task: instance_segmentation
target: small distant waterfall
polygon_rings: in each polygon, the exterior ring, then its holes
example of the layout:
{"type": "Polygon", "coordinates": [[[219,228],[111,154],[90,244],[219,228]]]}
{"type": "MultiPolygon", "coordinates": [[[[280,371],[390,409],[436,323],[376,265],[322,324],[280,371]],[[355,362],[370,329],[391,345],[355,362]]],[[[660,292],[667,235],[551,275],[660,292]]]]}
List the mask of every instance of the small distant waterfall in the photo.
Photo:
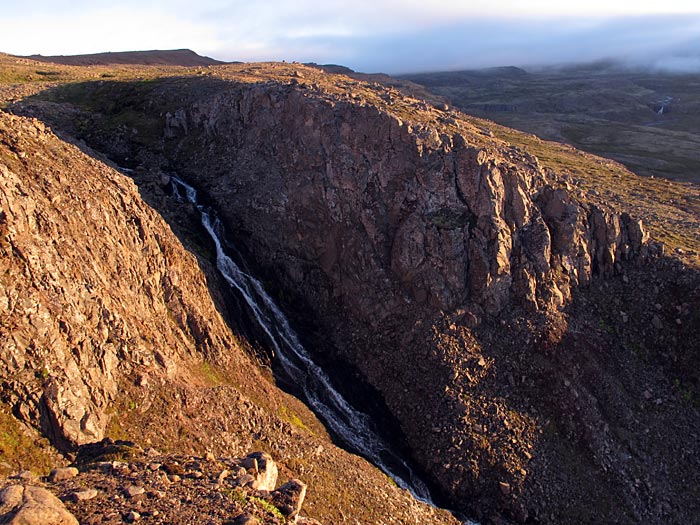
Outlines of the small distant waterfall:
{"type": "Polygon", "coordinates": [[[666,109],[668,105],[672,102],[673,98],[674,97],[668,96],[666,96],[662,102],[661,101],[660,106],[657,112],[658,115],[662,115],[666,113],[667,111],[666,109]]]}
{"type": "Polygon", "coordinates": [[[200,212],[202,225],[207,230],[216,246],[217,268],[232,288],[238,291],[247,304],[255,320],[265,335],[274,352],[274,357],[290,380],[302,390],[309,405],[350,448],[368,459],[393,479],[398,486],[409,491],[416,499],[435,506],[427,487],[404,460],[392,450],[390,446],[375,430],[369,416],[353,408],[334,387],[328,376],[314,361],[302,345],[287,319],[264,289],[259,281],[241,269],[226,253],[222,244],[223,232],[219,219],[213,210],[198,204],[196,190],[178,178],[172,176],[173,190],[177,198],[194,204],[200,212]]]}

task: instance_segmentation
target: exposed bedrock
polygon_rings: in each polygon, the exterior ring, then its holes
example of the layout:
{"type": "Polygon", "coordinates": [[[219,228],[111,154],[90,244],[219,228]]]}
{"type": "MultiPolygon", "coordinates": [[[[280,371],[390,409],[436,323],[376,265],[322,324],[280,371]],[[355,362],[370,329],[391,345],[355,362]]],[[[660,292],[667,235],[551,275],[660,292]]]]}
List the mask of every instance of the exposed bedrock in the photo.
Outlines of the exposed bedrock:
{"type": "Polygon", "coordinates": [[[578,201],[545,174],[535,158],[516,148],[497,142],[476,146],[468,134],[436,126],[407,124],[397,115],[361,104],[312,98],[293,88],[262,86],[229,91],[174,112],[180,117],[166,119],[166,145],[176,144],[173,157],[189,177],[209,193],[232,222],[251,234],[251,242],[265,247],[254,251],[257,257],[278,267],[282,256],[293,285],[302,288],[309,274],[334,301],[339,298],[358,316],[377,322],[395,311],[394,303],[408,301],[426,307],[448,311],[467,306],[497,315],[512,299],[536,309],[558,308],[570,297],[569,286],[588,283],[594,274],[613,275],[616,262],[639,253],[646,238],[639,222],[578,201]]]}
{"type": "MultiPolygon", "coordinates": [[[[196,82],[164,81],[150,86],[148,103],[119,99],[121,87],[103,87],[112,112],[122,103],[158,130],[158,139],[147,143],[130,129],[106,133],[112,114],[91,114],[82,136],[93,146],[144,171],[138,176],[161,183],[161,171],[175,173],[206,195],[224,218],[239,247],[301,326],[319,361],[342,368],[346,362],[377,390],[397,421],[412,456],[450,504],[486,519],[494,513],[519,522],[532,518],[547,523],[659,521],[673,513],[666,508],[692,508],[693,495],[683,486],[683,453],[665,451],[664,429],[678,426],[697,431],[696,416],[673,403],[655,405],[653,418],[639,398],[650,386],[671,381],[641,357],[693,339],[690,323],[647,318],[646,296],[660,296],[678,276],[638,264],[652,251],[641,223],[623,211],[568,188],[566,182],[521,149],[484,134],[457,113],[435,109],[382,88],[303,70],[302,76],[255,82],[204,79],[196,82]],[[669,478],[644,490],[638,489],[662,465],[669,478]]],[[[686,311],[684,306],[659,299],[658,312],[686,311]]],[[[689,276],[688,297],[697,297],[697,277],[689,276]]]]}
{"type": "MultiPolygon", "coordinates": [[[[549,319],[561,326],[561,311],[571,299],[572,288],[621,271],[621,262],[644,253],[646,236],[640,222],[575,198],[530,155],[505,143],[472,141],[473,130],[404,122],[399,112],[383,111],[360,102],[312,96],[289,86],[263,86],[234,88],[181,107],[178,125],[166,127],[165,150],[171,166],[210,196],[256,262],[280,288],[304,305],[308,318],[316,320],[318,347],[353,364],[380,393],[399,421],[414,457],[452,503],[469,509],[476,500],[488,507],[505,507],[513,517],[528,514],[517,497],[526,477],[537,425],[526,400],[507,401],[504,390],[488,381],[495,375],[494,358],[487,355],[496,316],[522,312],[546,326],[549,319]]],[[[522,346],[539,337],[534,332],[522,346]]]]}

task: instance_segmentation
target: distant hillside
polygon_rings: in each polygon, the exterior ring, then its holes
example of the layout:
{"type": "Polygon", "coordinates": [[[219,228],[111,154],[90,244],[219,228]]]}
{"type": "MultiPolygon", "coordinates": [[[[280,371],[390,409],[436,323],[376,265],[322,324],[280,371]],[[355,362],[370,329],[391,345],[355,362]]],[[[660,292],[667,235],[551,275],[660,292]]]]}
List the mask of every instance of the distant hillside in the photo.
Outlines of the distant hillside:
{"type": "Polygon", "coordinates": [[[459,83],[468,85],[472,79],[490,78],[505,79],[520,79],[527,77],[528,73],[524,70],[520,68],[512,66],[506,66],[504,67],[495,67],[477,70],[448,71],[442,72],[419,73],[408,75],[403,75],[399,77],[408,79],[419,84],[431,87],[435,86],[452,85],[459,83]]]}
{"type": "Polygon", "coordinates": [[[427,73],[400,76],[401,80],[422,85],[435,96],[444,97],[449,103],[474,116],[490,119],[500,124],[535,134],[543,139],[567,143],[595,154],[614,159],[640,175],[698,182],[700,170],[700,137],[697,124],[700,113],[700,74],[675,74],[625,69],[613,63],[600,62],[595,64],[528,71],[513,67],[492,68],[483,70],[427,73]]]}
{"type": "Polygon", "coordinates": [[[89,65],[124,64],[147,65],[172,65],[189,67],[215,65],[225,63],[205,56],[201,56],[189,49],[179,49],[177,50],[158,50],[142,51],[110,52],[80,55],[58,56],[50,56],[34,55],[27,57],[38,61],[68,65],[78,65],[82,66],[89,65]]]}

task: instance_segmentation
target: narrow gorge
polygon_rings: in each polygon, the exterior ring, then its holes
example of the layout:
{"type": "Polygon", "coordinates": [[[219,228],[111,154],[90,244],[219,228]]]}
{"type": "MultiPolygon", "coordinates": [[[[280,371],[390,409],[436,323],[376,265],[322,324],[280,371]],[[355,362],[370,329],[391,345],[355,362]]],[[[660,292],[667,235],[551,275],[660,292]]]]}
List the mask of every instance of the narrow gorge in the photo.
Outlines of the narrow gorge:
{"type": "Polygon", "coordinates": [[[352,406],[336,388],[330,378],[313,360],[290,325],[288,320],[255,277],[243,271],[229,255],[224,247],[225,233],[216,214],[198,203],[196,190],[173,176],[171,182],[174,192],[178,199],[195,205],[201,214],[202,224],[209,234],[216,247],[216,263],[219,271],[229,285],[239,293],[254,318],[256,327],[266,335],[267,349],[277,373],[278,380],[301,392],[304,401],[350,451],[362,455],[387,474],[403,489],[407,490],[418,500],[436,507],[428,488],[407,463],[378,432],[370,416],[352,406]]]}
{"type": "MultiPolygon", "coordinates": [[[[76,191],[97,196],[93,181],[108,180],[97,201],[127,208],[117,213],[96,203],[65,216],[71,232],[89,231],[107,244],[96,253],[91,240],[72,241],[76,261],[103,261],[93,275],[77,275],[73,281],[88,284],[73,319],[50,309],[34,314],[5,369],[32,375],[29,389],[5,382],[3,400],[23,422],[45,421],[39,429],[60,449],[99,439],[117,430],[112,406],[119,402],[128,415],[118,424],[162,447],[169,441],[244,453],[256,442],[312,475],[309,512],[328,523],[352,523],[346,509],[362,506],[361,522],[433,523],[455,522],[449,514],[421,505],[364,462],[329,444],[328,432],[378,464],[410,464],[441,504],[483,523],[690,522],[699,513],[698,308],[700,284],[697,268],[669,257],[638,217],[534,156],[524,147],[495,137],[488,123],[405,95],[395,89],[296,64],[243,64],[205,68],[195,74],[140,80],[102,80],[60,85],[13,103],[9,109],[18,116],[3,117],[6,129],[28,129],[7,143],[6,184],[2,212],[6,253],[29,268],[47,255],[18,244],[17,223],[31,224],[34,237],[66,238],[68,233],[49,233],[56,221],[38,211],[15,211],[28,182],[9,183],[25,168],[55,157],[37,174],[55,173],[61,192],[38,184],[49,210],[59,209],[76,191]],[[367,413],[400,454],[362,450],[369,433],[355,419],[342,422],[360,433],[344,440],[326,412],[329,400],[316,400],[303,381],[332,381],[354,410],[367,413]],[[217,213],[240,254],[254,271],[233,299],[216,267],[226,255],[211,223],[200,224],[196,205],[179,202],[173,188],[183,197],[195,187],[202,202],[217,213]],[[194,439],[170,433],[159,440],[146,420],[150,408],[180,406],[197,423],[194,439]],[[287,363],[287,390],[302,394],[329,431],[297,400],[275,388],[264,361],[289,359],[281,345],[300,349],[293,358],[318,369],[315,380],[298,373],[299,362],[287,363]],[[37,346],[30,367],[20,360],[36,337],[35,317],[55,320],[56,329],[39,329],[47,348],[62,340],[67,349],[51,358],[37,346]],[[125,296],[113,305],[86,300],[93,289],[117,285],[125,296]],[[58,147],[101,174],[70,166],[65,184],[58,147]],[[258,335],[246,342],[242,310],[258,320],[258,335]],[[17,156],[23,140],[36,140],[39,153],[17,156]],[[234,426],[248,420],[251,432],[212,432],[214,428],[234,426]],[[76,325],[90,330],[91,349],[74,336],[76,325]],[[269,320],[286,323],[285,315],[296,330],[271,332],[269,320]],[[102,162],[125,167],[136,186],[102,162]],[[70,395],[92,400],[79,414],[70,395]],[[44,123],[83,152],[43,131],[44,123]],[[111,230],[119,223],[130,228],[128,238],[111,230]]],[[[637,184],[635,176],[619,167],[617,184],[637,184]]],[[[23,273],[44,281],[19,263],[10,280],[23,273]]],[[[56,246],[55,260],[66,260],[65,247],[56,246]]],[[[398,486],[417,486],[398,475],[398,486]]],[[[21,303],[18,289],[7,307],[21,303]]],[[[50,282],[56,272],[41,267],[50,282]]]]}

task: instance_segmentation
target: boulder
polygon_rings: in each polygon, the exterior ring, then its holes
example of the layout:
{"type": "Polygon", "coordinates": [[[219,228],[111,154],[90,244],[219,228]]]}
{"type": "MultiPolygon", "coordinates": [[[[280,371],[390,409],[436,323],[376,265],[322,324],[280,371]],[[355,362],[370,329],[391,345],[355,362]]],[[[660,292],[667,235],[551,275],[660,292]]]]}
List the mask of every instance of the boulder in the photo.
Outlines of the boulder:
{"type": "Polygon", "coordinates": [[[242,461],[242,465],[249,470],[253,470],[254,482],[253,486],[258,490],[273,491],[276,485],[278,474],[278,469],[272,457],[267,452],[255,452],[250,454],[242,461]]]}
{"type": "Polygon", "coordinates": [[[79,525],[78,520],[68,511],[60,500],[44,488],[33,486],[11,485],[0,491],[0,523],[5,523],[9,525],[79,525]]]}
{"type": "Polygon", "coordinates": [[[84,489],[75,491],[70,494],[70,499],[75,502],[86,501],[97,497],[98,493],[97,489],[91,488],[84,489]]]}
{"type": "Polygon", "coordinates": [[[77,468],[73,467],[66,467],[62,468],[52,469],[48,477],[49,481],[53,483],[65,480],[70,479],[78,475],[79,472],[77,468]]]}
{"type": "Polygon", "coordinates": [[[293,479],[270,493],[271,502],[275,505],[288,520],[295,518],[301,509],[306,493],[307,487],[304,483],[297,479],[293,479]]]}

